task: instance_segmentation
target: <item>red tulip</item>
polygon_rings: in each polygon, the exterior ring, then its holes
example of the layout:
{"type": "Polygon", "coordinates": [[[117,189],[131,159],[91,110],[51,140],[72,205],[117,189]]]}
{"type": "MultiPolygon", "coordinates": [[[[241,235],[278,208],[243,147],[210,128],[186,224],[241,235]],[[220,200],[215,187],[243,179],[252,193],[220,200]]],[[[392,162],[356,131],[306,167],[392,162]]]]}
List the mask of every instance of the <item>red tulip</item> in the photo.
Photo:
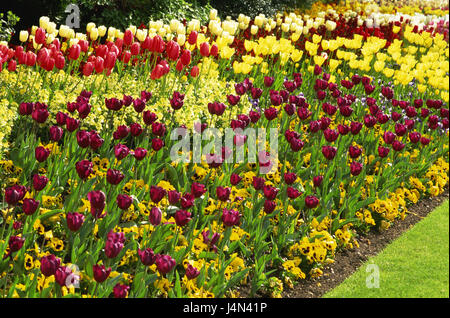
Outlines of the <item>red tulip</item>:
{"type": "Polygon", "coordinates": [[[5,189],[5,193],[4,198],[7,204],[15,206],[16,205],[23,199],[27,191],[26,186],[15,185],[5,189]]]}
{"type": "Polygon", "coordinates": [[[9,255],[10,255],[14,252],[16,252],[20,250],[23,246],[25,241],[25,239],[18,236],[10,236],[8,243],[9,251],[9,255]]]}
{"type": "Polygon", "coordinates": [[[181,63],[185,66],[189,65],[191,61],[191,51],[185,49],[181,55],[180,59],[181,63]]]}
{"type": "Polygon", "coordinates": [[[69,59],[73,60],[77,60],[79,57],[81,52],[81,48],[79,44],[75,44],[71,46],[69,50],[69,59]]]}
{"type": "Polygon", "coordinates": [[[133,32],[132,34],[131,30],[127,29],[124,33],[123,39],[123,43],[127,46],[129,46],[133,43],[134,37],[133,32]]]}
{"type": "Polygon", "coordinates": [[[56,68],[61,70],[62,69],[64,68],[65,64],[65,59],[63,55],[58,55],[55,59],[55,64],[56,68]]]}
{"type": "Polygon", "coordinates": [[[78,175],[82,180],[86,180],[92,172],[93,170],[93,163],[88,160],[82,160],[76,163],[76,171],[78,175]]]}
{"type": "Polygon", "coordinates": [[[139,161],[144,159],[147,154],[147,150],[143,148],[139,148],[141,147],[135,149],[134,154],[135,159],[139,161]]]}
{"type": "Polygon", "coordinates": [[[82,71],[84,76],[90,76],[92,73],[94,69],[94,64],[91,62],[87,62],[87,63],[83,65],[83,67],[82,71]]]}
{"type": "Polygon", "coordinates": [[[199,69],[197,65],[193,66],[195,67],[192,67],[190,74],[193,77],[197,77],[199,74],[199,69]]]}
{"type": "Polygon", "coordinates": [[[35,42],[38,44],[44,44],[46,39],[46,33],[44,29],[42,28],[37,28],[35,32],[35,42]]]}
{"type": "Polygon", "coordinates": [[[117,58],[117,54],[113,52],[108,52],[105,59],[105,63],[104,64],[106,69],[111,70],[114,68],[117,58]]]}
{"type": "Polygon", "coordinates": [[[319,187],[322,184],[323,180],[324,177],[321,175],[317,176],[316,175],[313,179],[313,183],[315,187],[319,187]]]}
{"type": "Polygon", "coordinates": [[[199,270],[194,267],[190,264],[188,264],[185,274],[188,279],[190,280],[194,279],[199,276],[200,272],[199,270]]]}
{"type": "Polygon", "coordinates": [[[25,54],[27,54],[27,58],[26,63],[27,66],[34,66],[36,62],[37,56],[36,54],[30,51],[29,51],[25,54]]]}
{"type": "Polygon", "coordinates": [[[210,49],[209,44],[208,42],[204,42],[200,44],[200,54],[204,57],[208,57],[210,54],[210,49]]]}
{"type": "Polygon", "coordinates": [[[8,71],[13,72],[16,70],[17,64],[16,60],[12,59],[8,62],[8,68],[7,66],[8,71]]]}
{"type": "Polygon", "coordinates": [[[197,41],[198,34],[197,31],[191,31],[188,37],[188,43],[191,45],[195,44],[197,41]]]}
{"type": "Polygon", "coordinates": [[[180,51],[180,47],[178,43],[172,40],[171,40],[167,43],[166,48],[167,55],[170,60],[175,61],[178,59],[180,51]]]}
{"type": "Polygon", "coordinates": [[[49,180],[48,179],[46,176],[41,176],[36,174],[34,175],[33,176],[33,187],[35,190],[36,191],[41,191],[47,184],[49,180]]]}
{"type": "Polygon", "coordinates": [[[328,146],[323,146],[322,148],[322,152],[325,158],[329,160],[331,160],[335,157],[337,150],[337,148],[336,147],[328,146]]]}
{"type": "Polygon", "coordinates": [[[215,44],[214,43],[211,47],[210,51],[210,55],[216,57],[218,55],[219,51],[218,46],[215,44]]]}
{"type": "Polygon", "coordinates": [[[106,203],[106,197],[103,191],[97,190],[99,191],[92,191],[88,193],[88,200],[90,201],[91,207],[91,214],[96,218],[100,218],[104,216],[102,213],[105,207],[106,203]]]}
{"type": "Polygon", "coordinates": [[[135,56],[139,55],[140,51],[140,44],[139,42],[135,42],[131,45],[130,50],[131,55],[135,56]]]}
{"type": "Polygon", "coordinates": [[[301,195],[302,194],[299,190],[292,187],[287,187],[287,196],[291,199],[295,199],[301,195]]]}

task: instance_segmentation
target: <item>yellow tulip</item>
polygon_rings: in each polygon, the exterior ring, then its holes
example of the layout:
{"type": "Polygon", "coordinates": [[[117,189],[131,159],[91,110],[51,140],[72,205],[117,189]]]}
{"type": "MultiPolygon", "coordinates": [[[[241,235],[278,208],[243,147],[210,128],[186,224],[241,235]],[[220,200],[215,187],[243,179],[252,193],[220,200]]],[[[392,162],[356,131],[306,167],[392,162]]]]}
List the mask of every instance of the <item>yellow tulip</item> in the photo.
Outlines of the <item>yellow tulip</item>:
{"type": "Polygon", "coordinates": [[[325,24],[328,31],[331,31],[335,30],[336,26],[336,22],[329,20],[327,20],[326,24],[325,24]]]}
{"type": "Polygon", "coordinates": [[[24,30],[26,31],[20,31],[19,38],[20,41],[22,42],[26,42],[28,39],[29,35],[28,31],[24,30]]]}
{"type": "Polygon", "coordinates": [[[91,32],[92,29],[96,27],[95,23],[91,22],[89,22],[86,26],[86,30],[87,32],[91,32]]]}
{"type": "Polygon", "coordinates": [[[180,23],[178,20],[172,19],[169,24],[169,25],[171,32],[176,32],[176,30],[177,30],[180,23]]]}
{"type": "Polygon", "coordinates": [[[255,17],[254,22],[255,25],[261,28],[263,26],[264,22],[264,18],[261,16],[259,15],[255,17]]]}
{"type": "Polygon", "coordinates": [[[329,64],[330,70],[333,71],[340,65],[341,61],[334,59],[330,59],[329,64]]]}
{"type": "Polygon", "coordinates": [[[210,12],[210,20],[216,20],[217,18],[218,13],[216,9],[211,9],[210,12]]]}
{"type": "Polygon", "coordinates": [[[301,51],[296,49],[292,52],[291,57],[291,58],[293,62],[297,62],[301,59],[303,55],[303,51],[301,51]]]}
{"type": "Polygon", "coordinates": [[[90,35],[90,39],[93,41],[97,40],[97,39],[99,35],[98,29],[94,27],[95,28],[92,28],[89,34],[90,35]]]}
{"type": "Polygon", "coordinates": [[[139,41],[143,42],[145,40],[146,36],[146,31],[145,33],[146,29],[145,31],[141,29],[138,29],[136,32],[136,37],[139,41]]]}
{"type": "Polygon", "coordinates": [[[245,40],[244,43],[244,47],[248,53],[249,52],[255,47],[256,43],[252,41],[245,40]]]}
{"type": "Polygon", "coordinates": [[[258,26],[256,25],[252,25],[251,27],[251,31],[250,29],[252,35],[256,35],[258,31],[258,26]]]}
{"type": "Polygon", "coordinates": [[[116,29],[113,27],[109,27],[108,30],[108,38],[114,38],[116,33],[116,29]]]}
{"type": "Polygon", "coordinates": [[[325,59],[323,56],[319,56],[317,55],[313,57],[314,63],[320,66],[324,63],[325,59]]]}
{"type": "Polygon", "coordinates": [[[137,28],[135,25],[130,25],[128,28],[132,33],[134,35],[136,34],[137,28]]]}
{"type": "Polygon", "coordinates": [[[285,23],[284,22],[281,26],[282,31],[286,33],[289,32],[290,26],[289,24],[285,23]]]}
{"type": "Polygon", "coordinates": [[[225,46],[225,47],[224,46],[220,52],[220,54],[221,58],[226,59],[230,59],[234,54],[236,49],[225,46]]]}
{"type": "Polygon", "coordinates": [[[384,61],[376,61],[374,64],[374,69],[376,72],[380,72],[384,69],[385,63],[384,61]]]}
{"type": "Polygon", "coordinates": [[[184,45],[186,40],[186,36],[183,34],[179,34],[177,37],[177,43],[181,46],[183,46],[184,45]]]}
{"type": "Polygon", "coordinates": [[[300,37],[301,33],[300,31],[300,33],[294,32],[296,33],[292,33],[291,38],[291,39],[293,42],[297,42],[300,37]]]}
{"type": "Polygon", "coordinates": [[[394,72],[394,70],[393,69],[385,68],[383,71],[384,75],[389,78],[391,78],[393,76],[394,72]]]}
{"type": "Polygon", "coordinates": [[[322,39],[322,36],[315,34],[313,36],[313,42],[314,44],[318,44],[322,39]]]}
{"type": "Polygon", "coordinates": [[[39,22],[40,27],[44,29],[47,29],[47,26],[50,21],[49,22],[49,17],[45,16],[41,16],[43,17],[40,17],[39,22]]]}
{"type": "Polygon", "coordinates": [[[236,74],[242,73],[241,72],[242,68],[240,63],[236,61],[234,61],[233,65],[233,69],[236,74]]]}
{"type": "Polygon", "coordinates": [[[99,36],[101,37],[105,36],[107,29],[104,25],[102,25],[98,27],[99,36]]]}

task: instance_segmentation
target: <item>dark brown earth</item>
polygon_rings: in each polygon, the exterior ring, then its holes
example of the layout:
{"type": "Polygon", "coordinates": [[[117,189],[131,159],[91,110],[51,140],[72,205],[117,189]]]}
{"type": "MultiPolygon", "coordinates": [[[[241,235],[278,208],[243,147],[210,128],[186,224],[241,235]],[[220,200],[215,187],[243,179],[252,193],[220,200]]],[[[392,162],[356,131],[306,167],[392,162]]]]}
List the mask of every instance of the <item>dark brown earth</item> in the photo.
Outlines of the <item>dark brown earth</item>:
{"type": "MultiPolygon", "coordinates": [[[[376,255],[390,243],[412,227],[445,201],[449,199],[449,190],[448,185],[443,193],[435,197],[422,199],[416,204],[408,206],[408,212],[403,220],[396,220],[388,229],[381,232],[373,230],[363,236],[359,236],[357,240],[360,246],[356,248],[346,250],[336,253],[335,262],[323,268],[323,275],[318,278],[301,280],[295,285],[293,289],[285,289],[282,295],[283,298],[320,298],[327,292],[337,286],[356,271],[368,258],[376,255]]],[[[240,288],[240,297],[251,297],[248,288],[240,288]]],[[[258,292],[256,297],[267,297],[269,296],[258,292]]]]}

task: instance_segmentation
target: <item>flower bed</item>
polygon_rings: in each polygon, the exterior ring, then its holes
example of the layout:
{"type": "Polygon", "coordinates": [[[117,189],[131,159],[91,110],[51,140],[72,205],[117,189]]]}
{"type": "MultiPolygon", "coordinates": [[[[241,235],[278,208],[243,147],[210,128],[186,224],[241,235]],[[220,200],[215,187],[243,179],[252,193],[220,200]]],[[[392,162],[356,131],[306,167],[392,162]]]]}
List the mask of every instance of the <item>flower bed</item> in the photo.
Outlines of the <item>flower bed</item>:
{"type": "Polygon", "coordinates": [[[385,228],[406,214],[408,205],[422,198],[441,194],[448,181],[448,71],[448,8],[422,9],[420,14],[407,8],[396,13],[370,4],[327,7],[317,4],[305,15],[292,12],[269,19],[263,16],[220,21],[213,9],[208,26],[202,26],[196,21],[172,21],[169,26],[153,20],[144,28],[131,27],[124,31],[89,24],[85,35],[41,18],[39,26],[21,34],[22,46],[0,45],[1,113],[4,124],[0,130],[2,198],[0,232],[0,288],[7,297],[237,297],[236,286],[247,286],[252,296],[259,291],[278,298],[285,287],[292,287],[299,280],[322,275],[321,267],[333,261],[335,253],[343,249],[357,247],[355,237],[375,228],[385,228]],[[231,142],[212,145],[209,133],[226,136],[231,131],[231,142]],[[180,136],[190,147],[180,148],[180,136]],[[259,132],[271,132],[270,139],[259,132]],[[238,161],[239,151],[246,156],[238,161]]]}

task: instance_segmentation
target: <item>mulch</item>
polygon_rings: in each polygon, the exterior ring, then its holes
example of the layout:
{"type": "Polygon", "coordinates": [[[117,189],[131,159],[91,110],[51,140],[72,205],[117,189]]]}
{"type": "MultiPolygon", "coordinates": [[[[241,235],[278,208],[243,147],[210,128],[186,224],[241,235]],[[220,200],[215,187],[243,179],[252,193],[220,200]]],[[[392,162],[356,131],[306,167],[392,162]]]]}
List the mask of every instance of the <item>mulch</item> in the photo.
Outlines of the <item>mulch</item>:
{"type": "Polygon", "coordinates": [[[323,268],[323,274],[320,278],[302,280],[292,289],[288,289],[283,292],[283,298],[319,298],[329,291],[337,286],[350,276],[369,258],[376,255],[380,252],[390,243],[412,227],[445,201],[449,199],[449,192],[447,187],[444,192],[438,196],[421,200],[416,204],[408,207],[408,212],[404,220],[398,220],[391,225],[388,229],[381,232],[375,231],[371,231],[367,235],[357,238],[360,247],[349,250],[345,250],[336,254],[335,262],[323,268]]]}

